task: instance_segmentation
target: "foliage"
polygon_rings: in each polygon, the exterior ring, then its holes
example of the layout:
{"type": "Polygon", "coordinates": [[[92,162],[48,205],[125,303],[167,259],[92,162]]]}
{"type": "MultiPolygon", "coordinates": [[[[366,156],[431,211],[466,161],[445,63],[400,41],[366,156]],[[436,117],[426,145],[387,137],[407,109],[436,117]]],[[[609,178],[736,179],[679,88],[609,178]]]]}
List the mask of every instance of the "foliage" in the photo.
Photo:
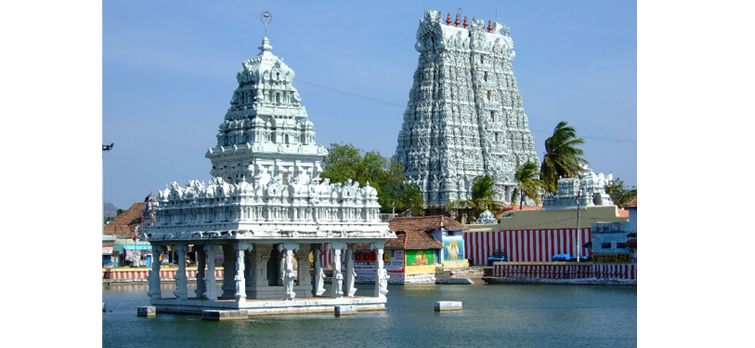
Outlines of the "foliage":
{"type": "Polygon", "coordinates": [[[120,215],[126,211],[122,209],[118,209],[116,213],[116,217],[120,215]]]}
{"type": "Polygon", "coordinates": [[[104,219],[103,224],[106,225],[113,221],[115,219],[112,217],[108,217],[104,219]]]}
{"type": "Polygon", "coordinates": [[[362,150],[355,147],[351,144],[340,145],[333,143],[330,147],[328,156],[323,160],[324,170],[320,177],[324,179],[328,178],[332,182],[344,182],[349,179],[359,182],[363,187],[367,182],[377,190],[378,198],[382,213],[390,213],[394,211],[393,203],[397,213],[410,212],[415,216],[424,214],[424,199],[418,186],[404,184],[403,168],[400,163],[388,160],[376,151],[371,151],[362,155],[362,150]]]}
{"type": "Polygon", "coordinates": [[[512,203],[519,199],[520,203],[520,209],[522,209],[524,197],[526,196],[534,200],[536,204],[540,205],[540,193],[543,188],[543,183],[540,179],[537,164],[528,161],[523,165],[517,164],[515,176],[518,186],[515,190],[512,199],[512,203]]]}
{"type": "Polygon", "coordinates": [[[613,201],[615,205],[619,205],[619,206],[637,196],[637,188],[634,186],[628,189],[624,187],[624,183],[621,179],[617,177],[617,178],[605,186],[606,193],[610,196],[613,201]]]}
{"type": "Polygon", "coordinates": [[[496,215],[505,204],[492,198],[499,194],[495,186],[495,180],[489,175],[477,176],[472,183],[472,194],[471,199],[465,200],[458,200],[447,204],[446,211],[450,211],[456,209],[461,208],[457,217],[457,221],[462,221],[462,217],[467,217],[468,221],[476,220],[481,214],[487,210],[496,215]]]}
{"type": "Polygon", "coordinates": [[[580,177],[583,169],[581,164],[590,164],[580,156],[584,154],[583,150],[576,147],[577,145],[584,144],[584,139],[576,137],[576,132],[574,128],[567,125],[567,122],[561,120],[555,128],[552,136],[545,140],[545,153],[541,168],[540,177],[544,185],[545,191],[551,193],[555,193],[558,188],[558,180],[562,177],[580,177]]]}

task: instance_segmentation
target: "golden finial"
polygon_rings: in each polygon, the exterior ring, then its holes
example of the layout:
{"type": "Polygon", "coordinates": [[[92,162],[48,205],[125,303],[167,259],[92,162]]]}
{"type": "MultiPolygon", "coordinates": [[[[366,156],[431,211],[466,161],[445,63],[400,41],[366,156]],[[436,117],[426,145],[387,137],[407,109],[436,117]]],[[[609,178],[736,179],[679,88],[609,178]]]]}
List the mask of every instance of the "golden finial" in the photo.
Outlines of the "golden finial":
{"type": "Polygon", "coordinates": [[[489,24],[487,30],[488,28],[488,32],[492,33],[493,28],[490,20],[489,19],[489,24]]]}
{"type": "Polygon", "coordinates": [[[464,20],[463,24],[464,28],[468,28],[468,24],[467,17],[465,14],[464,19],[464,20]]]}
{"type": "Polygon", "coordinates": [[[449,25],[450,25],[452,21],[451,18],[451,13],[449,12],[447,17],[446,24],[449,25]]]}
{"type": "Polygon", "coordinates": [[[459,27],[460,23],[459,14],[457,14],[456,17],[455,23],[454,21],[456,27],[459,27]]]}

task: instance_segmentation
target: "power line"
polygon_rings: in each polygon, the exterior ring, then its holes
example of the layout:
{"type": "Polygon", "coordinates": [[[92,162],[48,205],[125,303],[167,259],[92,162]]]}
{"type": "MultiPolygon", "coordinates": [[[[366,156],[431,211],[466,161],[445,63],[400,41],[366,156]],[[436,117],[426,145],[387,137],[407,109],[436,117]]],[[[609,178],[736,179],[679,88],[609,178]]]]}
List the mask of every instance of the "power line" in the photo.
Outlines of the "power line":
{"type": "MultiPolygon", "coordinates": [[[[389,106],[392,106],[404,108],[407,106],[406,105],[402,105],[383,100],[345,91],[330,87],[299,79],[295,81],[314,87],[315,88],[319,88],[362,99],[379,103],[389,106]]],[[[582,137],[584,138],[602,141],[624,142],[627,143],[636,143],[636,140],[611,139],[607,138],[589,137],[582,137]]],[[[552,132],[536,130],[531,130],[531,132],[535,132],[549,134],[552,132]]]]}
{"type": "Polygon", "coordinates": [[[361,95],[333,88],[317,84],[299,79],[295,81],[309,85],[316,88],[320,88],[347,95],[367,100],[384,104],[390,106],[394,106],[403,108],[407,106],[398,104],[379,99],[361,95]]]}
{"type": "MultiPolygon", "coordinates": [[[[605,138],[592,137],[586,136],[582,136],[582,138],[597,140],[604,141],[623,142],[630,143],[636,143],[636,140],[613,139],[605,138]]],[[[539,130],[531,130],[531,132],[536,132],[540,133],[551,134],[552,132],[543,131],[539,130]]]]}

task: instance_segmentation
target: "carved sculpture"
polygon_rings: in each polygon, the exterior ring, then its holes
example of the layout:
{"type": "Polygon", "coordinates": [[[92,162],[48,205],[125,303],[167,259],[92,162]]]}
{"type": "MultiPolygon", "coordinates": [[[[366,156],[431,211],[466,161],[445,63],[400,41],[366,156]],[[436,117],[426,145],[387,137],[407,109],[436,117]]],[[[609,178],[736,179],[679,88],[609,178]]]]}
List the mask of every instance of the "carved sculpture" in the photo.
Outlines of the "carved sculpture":
{"type": "Polygon", "coordinates": [[[515,55],[509,29],[497,22],[486,27],[484,20],[474,20],[467,26],[454,25],[436,11],[427,11],[417,30],[415,48],[420,52],[420,56],[395,154],[393,158],[404,165],[406,183],[418,183],[428,205],[446,204],[454,199],[467,199],[471,196],[463,182],[472,182],[476,176],[487,174],[493,176],[500,192],[504,195],[497,198],[505,202],[511,199],[504,194],[515,187],[514,173],[516,161],[540,163],[536,152],[511,65],[515,55]]]}

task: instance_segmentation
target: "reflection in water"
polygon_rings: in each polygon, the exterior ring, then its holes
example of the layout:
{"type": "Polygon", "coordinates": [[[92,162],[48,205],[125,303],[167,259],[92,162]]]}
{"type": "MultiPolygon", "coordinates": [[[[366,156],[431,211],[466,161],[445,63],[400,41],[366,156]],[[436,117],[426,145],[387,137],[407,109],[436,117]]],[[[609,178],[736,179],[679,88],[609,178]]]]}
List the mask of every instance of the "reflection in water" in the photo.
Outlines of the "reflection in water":
{"type": "MultiPolygon", "coordinates": [[[[636,287],[532,285],[389,285],[387,310],[383,312],[362,312],[355,316],[336,317],[328,314],[296,315],[269,317],[252,317],[245,321],[222,322],[202,321],[199,315],[160,314],[152,318],[136,317],[136,307],[149,304],[147,284],[104,285],[102,295],[108,310],[102,317],[103,347],[142,347],[165,346],[196,347],[229,346],[299,346],[332,347],[428,345],[473,347],[477,346],[538,347],[562,346],[597,347],[633,347],[637,345],[636,287]],[[463,301],[463,310],[452,312],[434,312],[434,302],[441,301],[463,301]]],[[[172,296],[174,283],[162,283],[161,288],[165,297],[172,296]]],[[[372,286],[362,286],[357,292],[357,296],[372,296],[372,286]]],[[[196,285],[190,284],[190,293],[196,285]]]]}

